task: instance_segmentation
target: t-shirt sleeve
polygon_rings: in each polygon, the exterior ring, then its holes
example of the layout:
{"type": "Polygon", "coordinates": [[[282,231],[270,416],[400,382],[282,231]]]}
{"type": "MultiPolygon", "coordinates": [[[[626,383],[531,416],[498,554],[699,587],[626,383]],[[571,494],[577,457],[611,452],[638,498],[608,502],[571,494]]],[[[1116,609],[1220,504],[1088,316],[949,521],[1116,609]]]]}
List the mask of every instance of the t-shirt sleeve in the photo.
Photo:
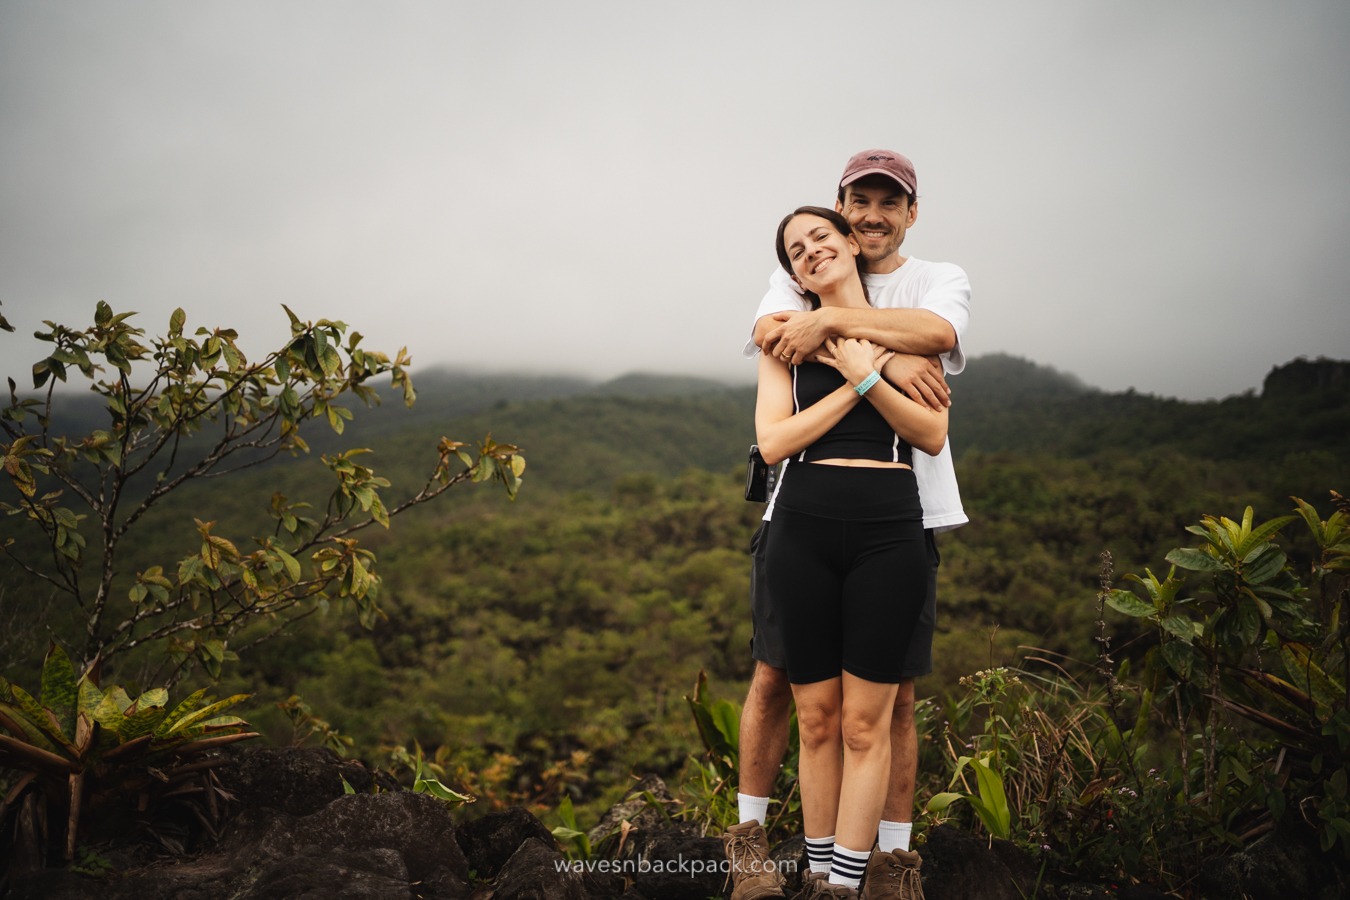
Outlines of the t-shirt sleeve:
{"type": "Polygon", "coordinates": [[[810,306],[794,282],[781,267],[776,267],[770,277],[768,289],[762,298],[752,321],[751,336],[743,348],[742,355],[747,358],[752,358],[758,354],[759,350],[753,339],[754,325],[760,318],[777,312],[788,311],[806,311],[810,306]]]}
{"type": "Polygon", "coordinates": [[[968,277],[961,267],[948,263],[934,265],[932,274],[919,306],[940,316],[952,326],[957,339],[952,350],[941,355],[947,374],[958,374],[964,369],[966,362],[962,346],[962,339],[969,322],[971,289],[968,277]]]}

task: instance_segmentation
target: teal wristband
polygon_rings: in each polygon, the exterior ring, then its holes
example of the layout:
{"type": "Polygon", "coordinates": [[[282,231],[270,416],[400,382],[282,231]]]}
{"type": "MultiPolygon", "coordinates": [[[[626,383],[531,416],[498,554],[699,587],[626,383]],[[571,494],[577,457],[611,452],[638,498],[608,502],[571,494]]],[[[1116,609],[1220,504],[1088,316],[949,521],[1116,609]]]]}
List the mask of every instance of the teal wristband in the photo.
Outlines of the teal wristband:
{"type": "Polygon", "coordinates": [[[874,369],[863,381],[853,388],[859,396],[863,395],[880,380],[880,373],[874,369]]]}

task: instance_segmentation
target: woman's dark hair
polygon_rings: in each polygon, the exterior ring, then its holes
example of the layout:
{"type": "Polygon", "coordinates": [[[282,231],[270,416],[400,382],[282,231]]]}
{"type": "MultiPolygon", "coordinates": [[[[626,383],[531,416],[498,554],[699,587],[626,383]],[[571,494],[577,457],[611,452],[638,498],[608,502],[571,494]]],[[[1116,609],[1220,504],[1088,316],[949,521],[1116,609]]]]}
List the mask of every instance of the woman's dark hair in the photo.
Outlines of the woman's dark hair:
{"type": "MultiPolygon", "coordinates": [[[[801,206],[783,218],[777,229],[776,238],[776,253],[781,266],[790,276],[794,271],[784,243],[784,235],[787,225],[796,217],[802,215],[811,215],[827,220],[841,236],[846,238],[853,235],[853,230],[845,217],[835,210],[816,206],[801,206]]],[[[820,299],[813,291],[802,289],[813,310],[820,308],[820,299]]],[[[860,254],[854,258],[860,276],[867,271],[867,262],[860,254]]],[[[863,287],[864,295],[870,304],[870,298],[864,281],[863,287]]]]}

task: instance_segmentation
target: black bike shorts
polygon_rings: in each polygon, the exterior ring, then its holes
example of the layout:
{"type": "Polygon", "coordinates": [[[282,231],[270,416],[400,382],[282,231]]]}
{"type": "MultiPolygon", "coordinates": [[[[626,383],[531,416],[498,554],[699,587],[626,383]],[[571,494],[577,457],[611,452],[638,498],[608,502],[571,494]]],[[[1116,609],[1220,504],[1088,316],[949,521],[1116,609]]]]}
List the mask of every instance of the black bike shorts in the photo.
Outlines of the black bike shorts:
{"type": "Polygon", "coordinates": [[[765,580],[774,611],[780,619],[786,667],[791,683],[812,683],[835,677],[845,671],[872,682],[895,683],[913,675],[906,670],[907,656],[929,594],[929,554],[915,478],[911,469],[802,464],[789,465],[775,502],[772,522],[765,539],[765,580]]]}

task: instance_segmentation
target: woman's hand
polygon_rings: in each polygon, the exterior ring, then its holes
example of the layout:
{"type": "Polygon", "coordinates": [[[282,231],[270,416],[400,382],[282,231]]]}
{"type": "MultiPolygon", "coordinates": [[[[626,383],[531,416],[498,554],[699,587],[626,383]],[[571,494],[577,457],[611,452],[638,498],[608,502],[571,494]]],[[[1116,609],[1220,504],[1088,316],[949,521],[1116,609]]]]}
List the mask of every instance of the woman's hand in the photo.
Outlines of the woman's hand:
{"type": "Polygon", "coordinates": [[[824,347],[816,357],[817,361],[830,365],[840,371],[849,382],[856,387],[874,371],[878,371],[894,356],[894,352],[865,340],[830,337],[826,339],[824,347]]]}

